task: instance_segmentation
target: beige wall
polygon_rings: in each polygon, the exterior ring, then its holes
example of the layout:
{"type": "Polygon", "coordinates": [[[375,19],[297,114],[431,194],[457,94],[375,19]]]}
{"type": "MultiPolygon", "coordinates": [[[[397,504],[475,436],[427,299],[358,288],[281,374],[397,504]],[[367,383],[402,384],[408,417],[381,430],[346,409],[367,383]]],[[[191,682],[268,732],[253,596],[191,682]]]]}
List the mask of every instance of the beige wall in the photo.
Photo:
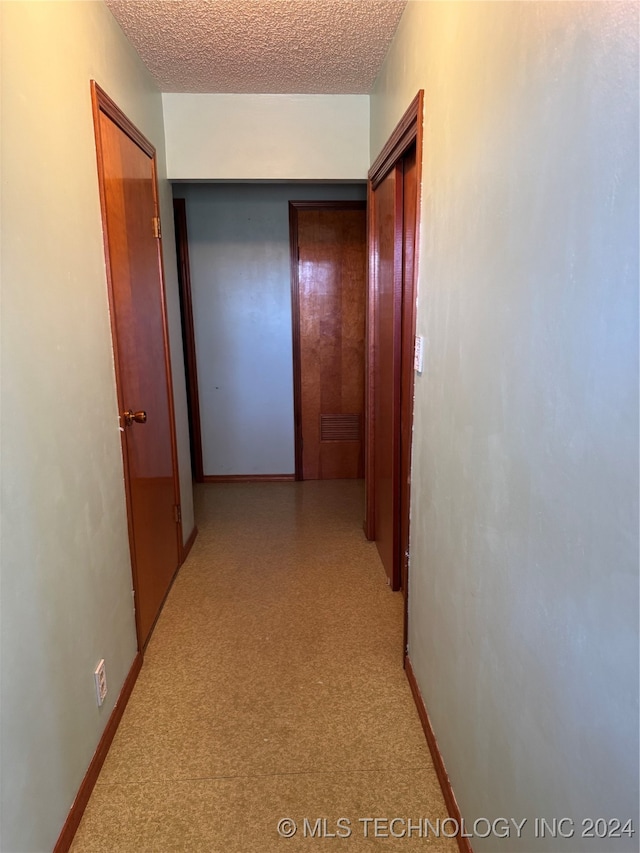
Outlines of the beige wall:
{"type": "Polygon", "coordinates": [[[471,825],[477,817],[529,818],[522,839],[472,838],[475,851],[636,851],[638,838],[582,839],[582,818],[638,819],[638,6],[632,3],[410,2],[371,97],[371,153],[374,158],[419,87],[425,89],[424,178],[422,186],[418,330],[426,339],[425,370],[416,382],[408,648],[463,815],[471,825]],[[533,839],[535,817],[572,817],[577,823],[573,839],[533,839]]]}
{"type": "Polygon", "coordinates": [[[326,95],[283,95],[165,94],[163,98],[169,179],[188,180],[361,180],[366,178],[369,162],[369,97],[361,95],[336,96],[326,95]]]}
{"type": "MultiPolygon", "coordinates": [[[[0,849],[4,851],[43,851],[52,849],[134,657],[136,647],[121,457],[89,86],[94,77],[158,148],[161,179],[165,175],[161,96],[104,4],[91,2],[1,2],[0,7],[2,39],[1,143],[2,419],[1,743],[2,800],[0,849]],[[106,660],[109,692],[105,705],[99,710],[94,696],[93,671],[100,657],[106,660]]],[[[175,373],[180,380],[180,336],[172,239],[164,242],[175,373]]],[[[179,421],[185,524],[188,534],[192,516],[186,423],[179,421]]],[[[160,187],[166,234],[172,234],[171,190],[164,179],[160,187]]],[[[184,413],[184,379],[176,384],[177,408],[184,413]]]]}

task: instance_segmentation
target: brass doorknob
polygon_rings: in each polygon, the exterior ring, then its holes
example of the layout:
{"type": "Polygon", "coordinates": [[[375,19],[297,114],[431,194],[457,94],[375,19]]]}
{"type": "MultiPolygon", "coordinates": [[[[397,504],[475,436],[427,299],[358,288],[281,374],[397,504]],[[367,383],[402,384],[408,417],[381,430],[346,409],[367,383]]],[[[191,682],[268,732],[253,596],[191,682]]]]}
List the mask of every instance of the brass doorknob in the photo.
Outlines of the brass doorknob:
{"type": "Polygon", "coordinates": [[[147,420],[147,413],[144,411],[133,412],[132,410],[128,410],[122,414],[125,426],[131,426],[134,422],[144,424],[147,420]]]}

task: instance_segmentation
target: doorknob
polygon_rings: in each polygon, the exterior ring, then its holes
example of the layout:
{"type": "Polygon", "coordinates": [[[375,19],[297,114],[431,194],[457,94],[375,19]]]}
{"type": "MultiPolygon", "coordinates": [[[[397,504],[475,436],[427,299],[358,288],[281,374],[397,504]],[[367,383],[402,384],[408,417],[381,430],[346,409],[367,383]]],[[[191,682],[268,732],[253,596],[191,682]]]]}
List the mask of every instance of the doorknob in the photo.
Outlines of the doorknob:
{"type": "Polygon", "coordinates": [[[144,424],[147,420],[147,413],[144,411],[139,411],[134,413],[131,409],[127,411],[122,414],[125,426],[131,426],[134,422],[144,424]]]}

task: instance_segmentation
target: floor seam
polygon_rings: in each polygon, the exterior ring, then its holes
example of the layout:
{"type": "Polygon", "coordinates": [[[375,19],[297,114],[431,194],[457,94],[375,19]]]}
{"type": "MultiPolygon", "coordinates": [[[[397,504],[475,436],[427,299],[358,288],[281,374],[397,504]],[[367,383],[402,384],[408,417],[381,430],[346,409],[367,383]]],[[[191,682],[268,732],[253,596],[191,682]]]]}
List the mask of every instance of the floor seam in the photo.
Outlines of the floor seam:
{"type": "Polygon", "coordinates": [[[425,770],[428,766],[424,764],[399,768],[380,768],[356,770],[309,770],[266,773],[219,775],[184,777],[169,777],[162,779],[154,779],[115,781],[98,780],[95,786],[112,786],[172,784],[176,783],[205,781],[280,778],[295,776],[308,776],[319,775],[328,776],[362,774],[383,773],[413,773],[425,770]]]}

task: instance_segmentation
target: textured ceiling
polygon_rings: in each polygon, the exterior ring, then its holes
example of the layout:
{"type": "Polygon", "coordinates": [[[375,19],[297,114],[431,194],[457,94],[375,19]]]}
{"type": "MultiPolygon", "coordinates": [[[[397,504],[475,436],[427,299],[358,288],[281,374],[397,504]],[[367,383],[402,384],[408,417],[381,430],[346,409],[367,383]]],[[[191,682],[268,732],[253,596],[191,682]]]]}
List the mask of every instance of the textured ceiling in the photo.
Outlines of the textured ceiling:
{"type": "Polygon", "coordinates": [[[113,14],[155,78],[163,92],[365,94],[369,93],[406,4],[406,0],[106,0],[113,14]]]}

